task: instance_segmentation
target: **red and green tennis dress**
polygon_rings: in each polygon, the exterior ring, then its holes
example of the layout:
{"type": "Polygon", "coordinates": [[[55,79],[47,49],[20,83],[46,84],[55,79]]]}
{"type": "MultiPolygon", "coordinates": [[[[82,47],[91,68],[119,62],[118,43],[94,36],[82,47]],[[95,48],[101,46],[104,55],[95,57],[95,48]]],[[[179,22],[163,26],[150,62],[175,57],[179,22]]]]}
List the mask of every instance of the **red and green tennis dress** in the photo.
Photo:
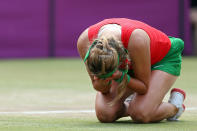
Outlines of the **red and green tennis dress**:
{"type": "Polygon", "coordinates": [[[89,41],[92,43],[92,41],[96,38],[98,34],[100,29],[105,25],[112,24],[116,24],[120,26],[121,26],[121,40],[125,48],[127,49],[129,40],[132,32],[136,29],[142,29],[147,33],[150,38],[150,42],[151,62],[151,69],[154,70],[161,70],[165,72],[167,72],[173,75],[179,76],[180,75],[181,65],[181,54],[184,47],[184,43],[181,39],[172,37],[168,37],[167,35],[160,31],[142,22],[134,20],[123,18],[113,18],[111,19],[106,19],[96,24],[89,27],[88,32],[89,41]]]}

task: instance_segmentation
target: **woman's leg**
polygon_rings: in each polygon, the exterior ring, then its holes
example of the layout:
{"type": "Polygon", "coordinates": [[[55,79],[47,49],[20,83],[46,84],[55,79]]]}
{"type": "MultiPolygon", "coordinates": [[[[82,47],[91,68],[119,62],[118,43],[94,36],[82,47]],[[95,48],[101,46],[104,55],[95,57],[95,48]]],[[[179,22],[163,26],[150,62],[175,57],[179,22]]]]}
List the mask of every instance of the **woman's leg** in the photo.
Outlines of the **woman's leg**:
{"type": "Polygon", "coordinates": [[[126,111],[128,107],[124,104],[124,100],[131,94],[133,93],[132,90],[128,89],[127,90],[122,99],[118,101],[113,105],[108,104],[114,99],[114,98],[117,94],[117,88],[118,84],[116,82],[112,82],[112,86],[110,92],[107,94],[103,94],[99,92],[98,92],[96,96],[95,109],[97,117],[101,122],[113,122],[121,117],[126,116],[126,111]]]}
{"type": "Polygon", "coordinates": [[[147,123],[148,122],[155,122],[160,121],[164,119],[172,116],[176,114],[178,110],[175,106],[169,103],[164,103],[162,102],[164,97],[169,90],[177,79],[177,76],[174,76],[165,72],[158,70],[152,71],[151,78],[148,91],[147,92],[145,95],[136,95],[134,99],[130,102],[129,107],[127,111],[128,113],[132,118],[135,121],[147,123]]]}

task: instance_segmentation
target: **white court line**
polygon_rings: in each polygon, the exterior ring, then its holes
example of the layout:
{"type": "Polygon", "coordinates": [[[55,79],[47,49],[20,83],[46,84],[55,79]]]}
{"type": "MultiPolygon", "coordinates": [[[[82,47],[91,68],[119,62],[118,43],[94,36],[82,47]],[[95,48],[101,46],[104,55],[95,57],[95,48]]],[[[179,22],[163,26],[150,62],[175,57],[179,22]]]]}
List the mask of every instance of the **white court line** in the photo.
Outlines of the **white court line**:
{"type": "MultiPolygon", "coordinates": [[[[0,115],[5,114],[25,114],[29,115],[38,114],[65,114],[72,113],[70,114],[85,113],[95,113],[95,110],[57,110],[55,111],[31,111],[17,112],[0,112],[0,115]]],[[[197,107],[190,107],[185,109],[188,111],[193,111],[197,110],[197,107]]]]}
{"type": "Polygon", "coordinates": [[[95,110],[58,110],[54,111],[31,111],[17,112],[0,112],[0,114],[30,114],[28,115],[35,114],[60,114],[73,113],[71,114],[75,113],[73,114],[80,113],[95,113],[95,110]]]}
{"type": "Polygon", "coordinates": [[[197,107],[189,107],[187,108],[186,106],[186,111],[190,111],[197,110],[197,107]]]}

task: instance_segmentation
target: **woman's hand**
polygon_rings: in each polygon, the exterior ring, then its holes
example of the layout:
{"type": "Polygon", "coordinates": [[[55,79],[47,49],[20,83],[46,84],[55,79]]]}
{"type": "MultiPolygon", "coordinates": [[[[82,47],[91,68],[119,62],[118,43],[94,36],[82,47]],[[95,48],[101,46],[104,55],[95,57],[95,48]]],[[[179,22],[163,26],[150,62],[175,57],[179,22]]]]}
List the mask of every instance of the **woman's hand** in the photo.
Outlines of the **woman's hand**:
{"type": "Polygon", "coordinates": [[[100,78],[96,76],[95,75],[93,79],[95,79],[93,80],[98,82],[105,86],[109,85],[109,83],[111,79],[112,78],[105,78],[107,79],[100,78]]]}
{"type": "Polygon", "coordinates": [[[113,80],[118,79],[122,76],[122,72],[118,70],[115,72],[113,72],[115,73],[111,75],[113,76],[103,79],[104,78],[99,78],[96,76],[94,76],[94,80],[97,80],[105,84],[106,84],[110,81],[113,80]]]}
{"type": "Polygon", "coordinates": [[[122,76],[122,72],[118,70],[109,78],[112,78],[114,80],[118,79],[122,76]]]}
{"type": "Polygon", "coordinates": [[[93,77],[94,83],[94,88],[98,91],[99,91],[103,93],[108,93],[110,91],[111,83],[111,78],[110,78],[105,79],[99,78],[96,76],[93,77]]]}
{"type": "Polygon", "coordinates": [[[121,71],[117,70],[112,76],[104,79],[97,77],[98,76],[93,76],[94,86],[94,88],[98,91],[102,92],[103,93],[108,93],[110,91],[112,80],[119,79],[121,77],[122,73],[121,71]]]}

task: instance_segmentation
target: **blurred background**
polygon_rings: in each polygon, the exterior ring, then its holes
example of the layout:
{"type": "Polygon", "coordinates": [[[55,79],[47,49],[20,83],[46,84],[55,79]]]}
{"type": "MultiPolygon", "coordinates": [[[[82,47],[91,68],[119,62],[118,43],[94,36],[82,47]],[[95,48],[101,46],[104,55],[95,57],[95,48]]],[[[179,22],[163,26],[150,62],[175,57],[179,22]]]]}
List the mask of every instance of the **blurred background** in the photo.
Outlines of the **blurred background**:
{"type": "MultiPolygon", "coordinates": [[[[36,130],[47,131],[51,130],[60,131],[70,130],[76,131],[80,130],[84,131],[101,130],[115,131],[131,129],[128,123],[120,123],[113,125],[100,124],[96,118],[94,111],[94,107],[96,92],[92,87],[91,81],[86,70],[84,63],[79,57],[77,50],[77,40],[80,34],[88,27],[106,18],[119,17],[124,17],[137,20],[142,21],[162,31],[170,36],[179,37],[185,41],[185,45],[181,76],[172,88],[183,88],[187,93],[187,98],[185,102],[187,112],[181,118],[181,122],[163,124],[149,125],[132,124],[132,129],[140,128],[140,131],[144,131],[144,127],[152,131],[151,125],[155,130],[177,130],[181,131],[192,130],[196,130],[197,116],[197,90],[196,86],[197,62],[197,51],[197,0],[0,0],[0,130],[7,131],[27,131],[36,130]]],[[[167,101],[169,97],[168,93],[163,101],[167,101]]],[[[125,118],[127,121],[131,118],[125,118]]]]}
{"type": "Polygon", "coordinates": [[[100,1],[92,0],[0,0],[0,58],[4,59],[7,58],[35,58],[58,57],[78,57],[77,48],[76,46],[77,40],[81,32],[89,26],[106,18],[119,17],[124,17],[139,20],[145,22],[150,25],[163,31],[168,35],[182,38],[185,42],[184,55],[197,55],[197,10],[196,8],[197,4],[196,0],[123,0],[98,0],[100,1]]]}

